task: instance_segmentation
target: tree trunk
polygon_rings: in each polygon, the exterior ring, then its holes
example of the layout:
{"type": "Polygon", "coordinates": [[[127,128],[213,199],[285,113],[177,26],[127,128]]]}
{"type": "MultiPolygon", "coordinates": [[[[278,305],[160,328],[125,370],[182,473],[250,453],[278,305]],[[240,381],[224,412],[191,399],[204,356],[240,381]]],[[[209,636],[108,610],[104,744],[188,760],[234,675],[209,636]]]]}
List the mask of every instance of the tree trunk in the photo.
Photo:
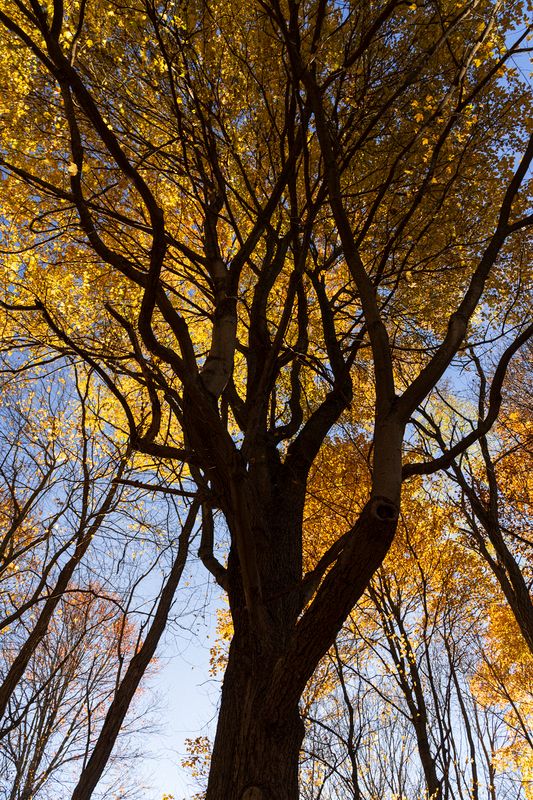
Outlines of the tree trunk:
{"type": "Polygon", "coordinates": [[[211,765],[206,800],[298,800],[298,770],[299,754],[304,734],[304,724],[300,717],[297,704],[290,708],[283,709],[283,715],[278,717],[279,708],[268,708],[268,691],[272,670],[271,657],[262,658],[259,650],[252,652],[244,636],[235,635],[233,640],[223,685],[221,707],[211,765]]]}
{"type": "MultiPolygon", "coordinates": [[[[270,557],[261,549],[261,566],[268,564],[268,574],[264,573],[265,602],[270,636],[258,635],[244,605],[235,559],[230,556],[228,575],[231,587],[229,593],[235,629],[224,680],[218,726],[212,758],[206,800],[297,800],[299,753],[305,730],[298,709],[300,696],[320,659],[332,644],[344,620],[365,589],[374,571],[381,563],[393,538],[397,520],[381,517],[383,501],[371,501],[352,530],[351,539],[324,580],[313,601],[298,621],[297,584],[293,572],[299,547],[293,547],[293,558],[281,558],[276,544],[290,533],[290,527],[272,529],[270,557]]],[[[298,531],[293,530],[292,535],[297,538],[298,531]]]]}
{"type": "Polygon", "coordinates": [[[373,495],[346,536],[308,604],[302,579],[302,529],[308,464],[312,460],[303,458],[303,468],[295,456],[282,465],[276,448],[258,447],[250,455],[247,469],[240,458],[226,459],[226,486],[217,487],[219,496],[226,499],[222,509],[231,532],[232,542],[225,581],[234,629],[223,686],[217,731],[212,755],[206,800],[297,800],[299,756],[305,730],[298,709],[301,694],[319,662],[332,645],[343,622],[368,585],[370,579],[383,560],[393,539],[397,521],[401,466],[392,470],[389,464],[374,470],[373,495]],[[397,480],[389,494],[384,494],[392,483],[391,476],[397,480]]]}
{"type": "Polygon", "coordinates": [[[485,557],[492,569],[508,602],[512,612],[524,639],[533,656],[533,604],[528,586],[520,567],[506,544],[500,528],[499,522],[495,522],[489,518],[486,522],[481,520],[490,541],[496,551],[496,559],[491,558],[484,547],[485,557]]]}
{"type": "MultiPolygon", "coordinates": [[[[296,800],[298,796],[298,772],[299,754],[304,734],[304,724],[299,715],[298,696],[280,708],[271,690],[275,668],[283,660],[301,608],[302,547],[301,543],[304,494],[303,487],[295,487],[284,477],[274,453],[273,461],[266,470],[261,458],[253,463],[251,474],[257,491],[249,491],[247,520],[252,529],[234,536],[234,542],[253,534],[256,562],[261,588],[261,626],[249,613],[238,548],[233,545],[228,562],[227,585],[234,629],[223,685],[220,711],[207,791],[207,800],[296,800]],[[285,491],[285,484],[290,485],[290,491],[285,491]]],[[[248,476],[243,474],[238,488],[243,493],[248,476]]],[[[242,516],[229,522],[232,529],[241,524],[242,516]]]]}

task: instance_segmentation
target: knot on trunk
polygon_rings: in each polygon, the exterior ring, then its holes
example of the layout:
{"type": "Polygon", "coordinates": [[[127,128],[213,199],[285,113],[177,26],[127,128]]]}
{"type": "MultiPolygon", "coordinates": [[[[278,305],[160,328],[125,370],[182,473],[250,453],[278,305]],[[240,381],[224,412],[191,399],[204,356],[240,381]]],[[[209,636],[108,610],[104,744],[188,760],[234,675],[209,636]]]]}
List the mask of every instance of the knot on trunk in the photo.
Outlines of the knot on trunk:
{"type": "Polygon", "coordinates": [[[396,522],[399,515],[399,510],[396,504],[391,501],[387,498],[382,496],[377,496],[372,499],[370,510],[371,516],[377,519],[381,522],[396,522]]]}

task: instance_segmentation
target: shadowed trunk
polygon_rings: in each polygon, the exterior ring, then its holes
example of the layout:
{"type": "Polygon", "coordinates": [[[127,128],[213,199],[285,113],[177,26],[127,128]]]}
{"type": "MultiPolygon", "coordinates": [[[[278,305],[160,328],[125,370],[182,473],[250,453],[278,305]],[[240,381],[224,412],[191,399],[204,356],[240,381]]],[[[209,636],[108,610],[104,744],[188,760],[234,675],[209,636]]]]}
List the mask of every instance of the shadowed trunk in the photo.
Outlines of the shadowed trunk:
{"type": "Polygon", "coordinates": [[[304,724],[300,718],[297,702],[291,708],[284,708],[282,716],[278,716],[279,709],[270,706],[268,689],[272,672],[272,658],[264,658],[254,647],[253,641],[243,633],[233,638],[223,687],[221,707],[211,765],[207,796],[208,800],[293,800],[298,797],[298,769],[299,753],[304,734],[304,724]]]}
{"type": "Polygon", "coordinates": [[[381,519],[382,503],[370,502],[351,531],[344,549],[322,582],[309,606],[301,614],[302,584],[294,577],[301,558],[301,529],[296,524],[301,512],[294,503],[290,506],[279,497],[278,524],[270,524],[270,550],[259,552],[264,591],[267,625],[266,633],[259,633],[250,621],[239,584],[239,571],[234,554],[230,557],[228,573],[230,602],[235,626],[222,692],[221,706],[206,798],[210,800],[297,800],[299,754],[304,734],[304,726],[299,714],[298,703],[307,682],[320,660],[332,644],[347,614],[364,591],[373,573],[382,561],[391,543],[396,525],[396,519],[381,519]],[[292,547],[286,547],[288,538],[292,538],[292,547]]]}
{"type": "Polygon", "coordinates": [[[280,486],[280,472],[274,479],[272,493],[251,512],[256,532],[261,530],[261,537],[256,539],[257,557],[262,591],[264,628],[260,631],[248,614],[239,563],[235,550],[231,553],[228,566],[228,586],[235,631],[232,641],[223,685],[221,707],[211,765],[207,796],[208,800],[288,800],[298,797],[298,759],[304,733],[304,725],[299,714],[297,698],[280,708],[271,695],[272,679],[276,665],[283,659],[301,607],[299,586],[302,566],[301,530],[303,507],[303,491],[293,493],[289,500],[280,486]]]}

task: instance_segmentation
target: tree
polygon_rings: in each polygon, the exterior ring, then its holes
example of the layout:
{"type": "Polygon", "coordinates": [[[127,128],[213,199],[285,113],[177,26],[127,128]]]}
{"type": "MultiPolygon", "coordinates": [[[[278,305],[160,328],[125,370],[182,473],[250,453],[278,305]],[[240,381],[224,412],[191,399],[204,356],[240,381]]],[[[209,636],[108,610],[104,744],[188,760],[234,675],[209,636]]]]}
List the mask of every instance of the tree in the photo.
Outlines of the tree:
{"type": "MultiPolygon", "coordinates": [[[[3,786],[6,798],[21,800],[30,796],[57,795],[57,785],[68,786],[87,770],[87,760],[106,749],[107,717],[121,702],[125,709],[119,716],[121,733],[130,731],[137,720],[125,717],[138,684],[138,675],[146,672],[168,618],[184,566],[198,506],[193,504],[188,521],[182,526],[183,508],[173,509],[173,495],[154,512],[144,509],[145,488],[127,479],[129,455],[126,442],[114,439],[106,421],[106,408],[82,364],[72,365],[67,362],[53,365],[60,377],[57,391],[26,369],[4,380],[0,416],[2,499],[0,515],[0,727],[3,786]]],[[[118,776],[114,797],[138,796],[139,785],[132,794],[133,775],[121,783],[118,776]]],[[[111,792],[113,786],[107,778],[101,792],[111,792]]],[[[9,376],[9,362],[2,362],[9,376]]],[[[118,761],[116,751],[109,765],[118,761]]]]}
{"type": "MultiPolygon", "coordinates": [[[[295,798],[298,794],[298,755],[305,729],[297,706],[306,684],[391,546],[399,514],[402,477],[431,473],[447,465],[489,430],[499,409],[500,374],[533,331],[520,314],[529,254],[531,137],[527,125],[532,100],[512,62],[524,52],[531,25],[521,3],[405,3],[261,2],[249,4],[187,1],[174,5],[137,0],[125,11],[118,3],[6,0],[0,13],[3,41],[1,73],[14,84],[10,103],[3,110],[7,132],[0,157],[5,259],[5,340],[17,350],[13,363],[62,354],[85,362],[115,407],[113,424],[126,433],[152,486],[185,494],[181,479],[193,480],[202,509],[201,560],[228,595],[233,627],[207,793],[208,800],[295,798]],[[362,401],[360,426],[371,426],[371,482],[362,508],[312,568],[303,575],[302,530],[308,475],[323,443],[351,406],[362,401]],[[466,346],[481,356],[488,337],[502,356],[491,407],[474,430],[446,443],[443,456],[423,463],[411,449],[413,424],[427,398],[460,367],[466,346]],[[227,566],[216,558],[213,512],[221,511],[231,537],[227,566]]],[[[94,761],[72,795],[75,800],[89,798],[105,765],[105,754],[94,761]]],[[[124,701],[110,713],[109,751],[124,711],[124,701]]]]}
{"type": "MultiPolygon", "coordinates": [[[[115,481],[123,475],[127,456],[114,448],[111,454],[101,452],[89,434],[87,385],[80,384],[80,376],[76,375],[76,390],[74,407],[60,396],[48,401],[48,406],[30,393],[7,387],[5,403],[1,411],[2,438],[4,445],[1,472],[3,481],[2,494],[0,572],[2,591],[0,597],[0,629],[3,635],[3,651],[7,654],[0,675],[0,719],[6,714],[11,699],[35,652],[46,635],[57,609],[95,538],[111,513],[117,509],[121,486],[115,481]],[[73,421],[73,413],[80,415],[73,421]]],[[[5,724],[11,725],[8,713],[5,724]]]]}
{"type": "MultiPolygon", "coordinates": [[[[321,797],[388,798],[525,798],[530,790],[530,689],[533,661],[492,568],[464,537],[461,508],[449,500],[443,487],[440,501],[429,504],[428,487],[413,480],[403,490],[401,519],[393,546],[356,609],[351,614],[332,649],[306,689],[302,711],[308,723],[303,749],[302,791],[309,800],[321,797]]],[[[343,521],[350,499],[364,496],[364,476],[356,436],[324,447],[311,483],[305,534],[311,553],[318,540],[325,550],[343,521]],[[329,483],[319,477],[327,473],[329,483]]]]}
{"type": "MultiPolygon", "coordinates": [[[[8,717],[15,721],[3,734],[0,746],[0,761],[3,775],[1,797],[7,800],[27,800],[34,798],[56,797],[67,793],[78,776],[79,767],[91,752],[110,698],[114,695],[120,653],[128,654],[135,642],[135,632],[123,624],[115,601],[99,595],[93,586],[91,591],[72,591],[62,597],[58,614],[30,661],[29,669],[10,700],[11,712],[8,717]]],[[[127,777],[124,771],[124,763],[134,759],[135,750],[131,745],[131,735],[139,725],[138,720],[122,733],[130,742],[109,764],[105,784],[106,797],[129,798],[141,796],[134,777],[127,777]]]]}
{"type": "MultiPolygon", "coordinates": [[[[531,463],[531,400],[524,377],[527,370],[525,348],[519,361],[514,363],[510,380],[506,382],[506,400],[504,412],[489,438],[484,433],[479,440],[479,452],[467,453],[451,462],[448,473],[460,491],[465,523],[463,530],[490,567],[499,583],[529,649],[533,655],[533,604],[531,594],[531,489],[530,485],[531,463]]],[[[487,414],[486,377],[478,358],[474,355],[473,359],[480,381],[478,420],[487,414]]],[[[444,440],[439,425],[428,415],[427,440],[435,439],[442,448],[444,440]]]]}

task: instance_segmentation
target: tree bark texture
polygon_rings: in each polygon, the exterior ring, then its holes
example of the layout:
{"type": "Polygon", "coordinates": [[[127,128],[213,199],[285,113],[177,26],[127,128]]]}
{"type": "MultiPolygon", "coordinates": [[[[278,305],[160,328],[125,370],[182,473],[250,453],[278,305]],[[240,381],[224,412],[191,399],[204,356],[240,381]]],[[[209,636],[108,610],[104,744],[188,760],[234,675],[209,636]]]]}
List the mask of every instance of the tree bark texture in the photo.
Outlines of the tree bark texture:
{"type": "Polygon", "coordinates": [[[273,666],[271,659],[262,657],[252,638],[241,634],[234,637],[230,651],[229,661],[225,676],[216,739],[212,757],[207,796],[208,800],[291,800],[298,797],[298,771],[299,753],[304,734],[304,724],[300,718],[297,702],[282,710],[273,706],[269,691],[273,666]]]}

